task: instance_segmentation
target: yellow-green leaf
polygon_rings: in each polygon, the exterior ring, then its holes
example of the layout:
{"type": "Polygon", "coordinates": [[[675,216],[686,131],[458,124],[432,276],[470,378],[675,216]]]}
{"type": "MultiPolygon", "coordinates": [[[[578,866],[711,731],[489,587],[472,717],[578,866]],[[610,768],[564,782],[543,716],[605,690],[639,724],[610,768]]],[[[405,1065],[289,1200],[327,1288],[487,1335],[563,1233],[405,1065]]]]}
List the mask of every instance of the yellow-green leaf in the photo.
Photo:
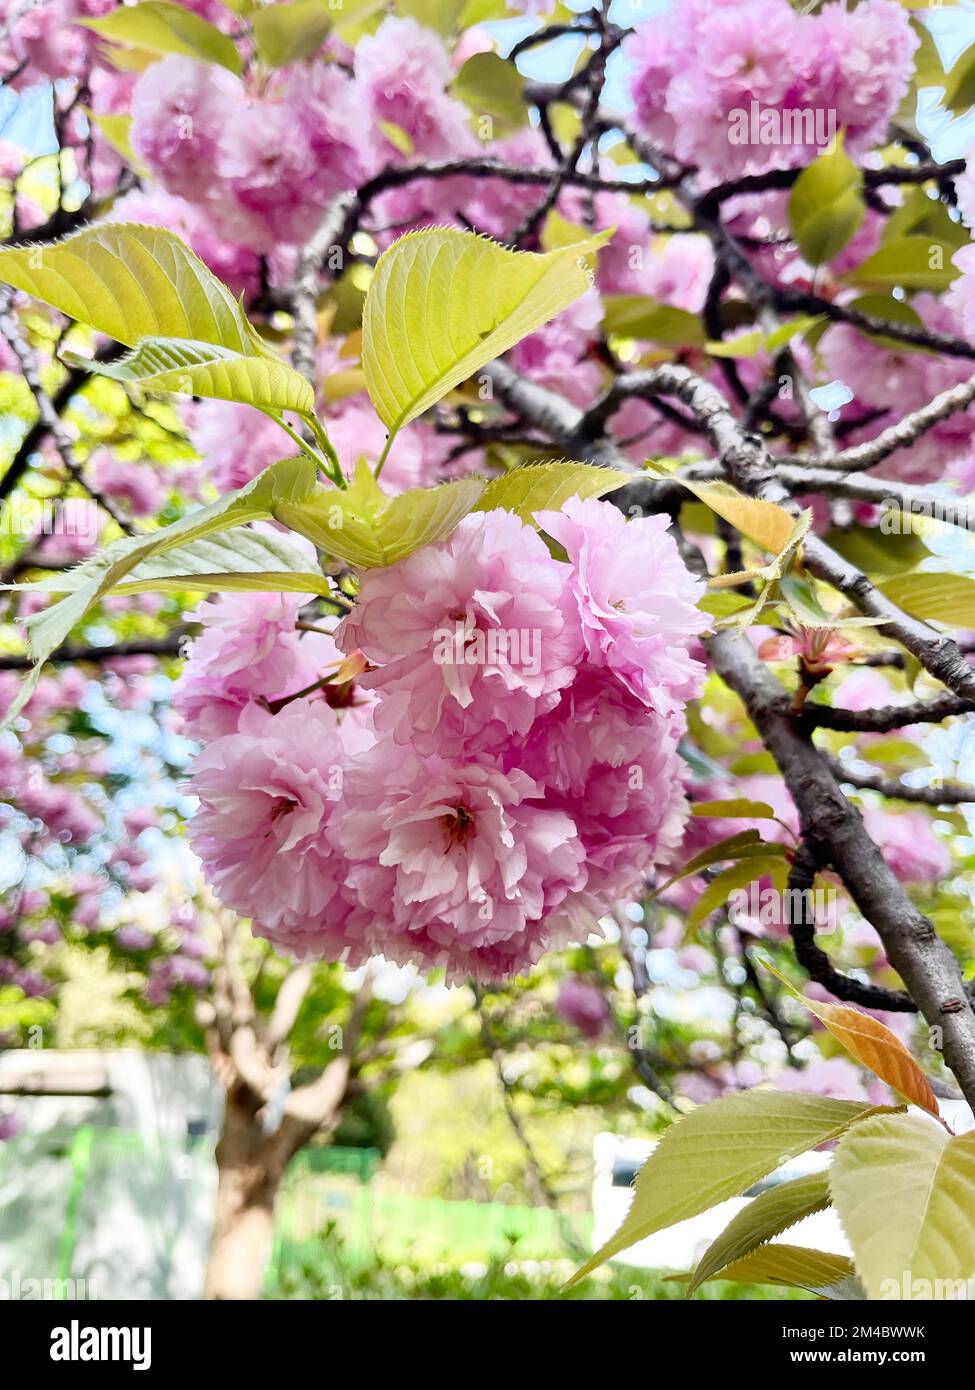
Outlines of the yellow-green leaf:
{"type": "Polygon", "coordinates": [[[408,157],[412,155],[414,150],[414,141],[407,130],[393,122],[377,118],[376,123],[377,127],[393,147],[402,154],[408,157]]]}
{"type": "Polygon", "coordinates": [[[966,110],[975,103],[975,46],[969,44],[960,55],[947,75],[942,103],[949,112],[956,113],[966,110]]]}
{"type": "Polygon", "coordinates": [[[633,1203],[618,1232],[570,1279],[570,1287],[614,1255],[658,1231],[700,1213],[741,1192],[791,1158],[836,1137],[875,1111],[867,1104],[771,1090],[754,1090],[726,1097],[693,1111],[667,1129],[637,1177],[633,1203]]]}
{"type": "Polygon", "coordinates": [[[964,629],[975,627],[975,580],[967,576],[944,572],[923,572],[900,575],[886,580],[879,586],[883,594],[899,607],[919,618],[937,621],[947,626],[964,629]]]}
{"type": "Polygon", "coordinates": [[[142,0],[139,4],[123,6],[100,18],[76,21],[106,39],[157,55],[182,54],[204,61],[218,64],[239,75],[241,69],[240,57],[232,39],[190,10],[166,0],[142,0]]]}
{"type": "Polygon", "coordinates": [[[391,564],[423,546],[448,537],[463,517],[477,505],[484,488],[483,481],[474,477],[461,479],[431,488],[410,490],[393,499],[377,521],[377,532],[386,564],[391,564]]]}
{"type": "Polygon", "coordinates": [[[276,502],[294,502],[309,494],[315,485],[315,465],[305,457],[284,460],[266,469],[243,488],[193,512],[167,527],[135,537],[120,539],[74,569],[52,577],[43,587],[66,596],[25,620],[35,667],[23,683],[2,724],[5,728],[20,713],[38,679],[42,663],[62,644],[73,628],[100,599],[128,577],[137,566],[163,553],[251,521],[271,519],[276,502]]]}
{"type": "Polygon", "coordinates": [[[749,1254],[798,1222],[828,1207],[831,1201],[828,1174],[826,1170],[771,1187],[755,1197],[744,1210],[737,1214],[700,1259],[688,1289],[689,1294],[708,1279],[720,1277],[727,1266],[749,1254]]]}
{"type": "Polygon", "coordinates": [[[369,494],[363,485],[343,491],[319,489],[300,503],[275,506],[274,517],[309,539],[327,553],[359,568],[375,568],[395,563],[420,547],[448,537],[462,518],[475,507],[484,489],[483,479],[464,478],[429,489],[414,489],[390,500],[378,490],[369,494]]]}
{"type": "Polygon", "coordinates": [[[846,1135],[834,1155],[830,1180],[833,1203],[852,1246],[857,1270],[871,1299],[906,1296],[916,1298],[952,1297],[944,1288],[959,1287],[967,1292],[967,1283],[975,1274],[975,1131],[955,1137],[922,1115],[901,1114],[872,1117],[846,1135]]]}
{"type": "Polygon", "coordinates": [[[687,346],[705,346],[707,335],[699,316],[676,306],[658,303],[644,295],[606,295],[604,299],[604,332],[622,337],[642,339],[664,345],[687,346]]]}
{"type": "Polygon", "coordinates": [[[954,221],[948,213],[947,205],[938,198],[931,198],[923,185],[906,192],[903,203],[892,210],[886,221],[883,234],[884,242],[911,235],[928,237],[934,241],[940,241],[956,249],[968,243],[970,239],[964,223],[954,221]]]}
{"type": "Polygon", "coordinates": [[[812,266],[830,262],[849,242],[862,224],[866,209],[862,194],[863,174],[844,151],[842,139],[838,137],[834,148],[821,155],[800,174],[789,196],[788,205],[789,222],[803,258],[812,266]]]}
{"type": "Polygon", "coordinates": [[[416,19],[424,26],[444,36],[448,35],[457,29],[467,0],[398,0],[397,12],[416,19]]]}
{"type": "Polygon", "coordinates": [[[321,572],[309,568],[313,561],[284,537],[246,527],[239,526],[156,554],[141,562],[120,582],[114,584],[111,593],[127,594],[150,591],[158,592],[281,591],[315,594],[329,594],[330,585],[321,572]]]}
{"type": "Polygon", "coordinates": [[[584,263],[585,255],[604,243],[610,233],[604,232],[582,244],[543,254],[510,251],[487,239],[460,230],[432,228],[400,237],[379,259],[364,303],[362,357],[369,393],[378,414],[392,433],[419,415],[487,363],[559,313],[588,289],[592,278],[584,263]]]}
{"type": "Polygon", "coordinates": [[[253,17],[253,29],[259,57],[272,67],[281,67],[293,62],[309,59],[318,51],[330,30],[335,12],[326,0],[291,0],[291,3],[275,3],[257,10],[253,17]]]}
{"type": "Polygon", "coordinates": [[[131,347],[144,338],[178,338],[217,345],[245,355],[269,354],[228,289],[208,269],[180,238],[166,229],[123,223],[103,223],[85,228],[57,242],[0,250],[0,279],[49,304],[74,319],[131,347]]]}
{"type": "Polygon", "coordinates": [[[655,897],[677,882],[693,876],[716,863],[743,858],[763,857],[784,852],[784,847],[762,841],[758,829],[750,829],[735,834],[693,856],[675,873],[654,889],[651,896],[655,897]]]}
{"type": "Polygon", "coordinates": [[[773,1243],[758,1249],[727,1266],[720,1273],[720,1279],[801,1288],[828,1298],[863,1297],[862,1291],[856,1289],[854,1264],[848,1257],[804,1247],[773,1243]]]}
{"type": "Polygon", "coordinates": [[[736,798],[691,803],[691,815],[700,818],[725,818],[776,819],[775,813],[772,807],[766,803],[751,800],[747,798],[736,798]]]}
{"type": "Polygon", "coordinates": [[[87,118],[101,134],[108,144],[140,175],[145,172],[142,164],[131,148],[130,137],[132,118],[129,113],[98,113],[85,106],[84,111],[87,118]]]}
{"type": "Polygon", "coordinates": [[[781,855],[769,854],[764,856],[748,857],[733,864],[715,876],[695,901],[686,917],[684,937],[685,941],[693,936],[697,928],[715,911],[727,904],[733,892],[760,878],[767,873],[771,873],[782,866],[781,855]]]}
{"type": "Polygon", "coordinates": [[[908,289],[926,289],[940,292],[948,288],[959,272],[952,262],[955,248],[937,239],[924,236],[908,235],[885,243],[844,278],[845,282],[866,288],[878,290],[899,286],[908,289]]]}
{"type": "Polygon", "coordinates": [[[739,333],[724,340],[709,340],[705,345],[707,352],[714,357],[733,359],[754,357],[764,346],[764,335],[759,329],[745,333],[739,333]]]}
{"type": "Polygon", "coordinates": [[[453,93],[478,117],[487,116],[491,118],[494,136],[508,134],[528,123],[528,113],[524,98],[525,79],[513,63],[502,58],[495,52],[476,53],[464,63],[452,84],[453,93]]]}
{"type": "Polygon", "coordinates": [[[546,216],[539,234],[539,241],[545,252],[574,245],[589,239],[590,230],[562,216],[554,207],[546,216]]]}
{"type": "Polygon", "coordinates": [[[566,460],[522,466],[488,482],[476,510],[504,509],[517,513],[527,524],[534,524],[534,513],[543,510],[559,510],[570,497],[590,498],[602,496],[632,480],[632,475],[621,470],[607,469],[566,460]]]}
{"type": "Polygon", "coordinates": [[[128,385],[136,385],[147,391],[173,392],[232,401],[260,408],[308,413],[314,411],[314,390],[303,376],[284,363],[266,356],[245,356],[219,345],[168,338],[145,338],[126,356],[117,362],[105,362],[66,352],[62,355],[66,362],[128,385]]]}
{"type": "Polygon", "coordinates": [[[774,353],[791,342],[794,337],[806,334],[826,321],[824,315],[799,315],[783,323],[776,329],[766,335],[764,345],[768,353],[774,353]]]}

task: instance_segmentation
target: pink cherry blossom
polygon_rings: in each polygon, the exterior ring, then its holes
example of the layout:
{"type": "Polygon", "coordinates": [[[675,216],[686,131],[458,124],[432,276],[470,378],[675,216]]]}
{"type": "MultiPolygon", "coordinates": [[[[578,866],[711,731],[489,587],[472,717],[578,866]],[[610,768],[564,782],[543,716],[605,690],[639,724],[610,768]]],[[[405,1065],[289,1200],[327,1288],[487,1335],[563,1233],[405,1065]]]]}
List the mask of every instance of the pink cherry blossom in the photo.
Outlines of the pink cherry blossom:
{"type": "Polygon", "coordinates": [[[381,122],[393,125],[406,134],[412,146],[411,157],[431,159],[454,158],[476,152],[477,140],[468,127],[468,110],[463,104],[445,94],[453,75],[450,59],[440,37],[411,18],[386,17],[374,35],[361,38],[355,50],[355,76],[365,94],[386,161],[402,159],[402,151],[382,132],[381,122]]]}
{"type": "Polygon", "coordinates": [[[261,699],[272,700],[304,688],[341,658],[329,637],[310,633],[305,641],[295,630],[297,614],[305,600],[301,595],[268,593],[228,594],[216,601],[200,604],[192,616],[203,624],[203,631],[194,643],[189,658],[174,691],[174,706],[184,719],[186,732],[190,737],[209,738],[237,731],[243,709],[261,699]]]}
{"type": "Polygon", "coordinates": [[[242,113],[244,98],[242,83],[223,67],[200,63],[179,55],[171,55],[145,69],[133,92],[131,139],[133,150],[150,168],[167,191],[204,204],[213,190],[213,179],[222,133],[242,113]]]}
{"type": "Polygon", "coordinates": [[[300,941],[313,939],[316,930],[327,939],[327,949],[335,952],[339,930],[347,908],[341,890],[341,864],[332,847],[331,822],[343,799],[344,752],[340,720],[325,704],[302,704],[250,723],[249,731],[217,738],[197,757],[192,770],[192,788],[201,805],[190,826],[191,844],[202,859],[210,885],[228,907],[253,919],[255,931],[294,948],[300,941]]]}
{"type": "Polygon", "coordinates": [[[547,807],[541,786],[519,771],[504,773],[487,763],[406,756],[386,741],[347,772],[343,811],[333,830],[349,861],[347,884],[358,900],[350,918],[350,932],[366,936],[374,950],[398,961],[420,960],[426,967],[443,966],[451,979],[496,978],[528,967],[552,939],[551,911],[585,882],[584,852],[570,817],[547,807]]]}
{"type": "Polygon", "coordinates": [[[592,1039],[599,1037],[605,1030],[608,1020],[608,1009],[604,996],[594,984],[577,975],[566,975],[560,982],[554,1011],[567,1022],[579,1030],[584,1037],[592,1039]]]}
{"type": "Polygon", "coordinates": [[[526,733],[537,715],[557,702],[559,690],[571,681],[579,649],[578,621],[565,600],[566,568],[552,558],[538,534],[512,513],[493,511],[468,515],[446,541],[425,547],[389,568],[366,571],[354,611],[340,624],[335,637],[343,652],[359,649],[381,670],[363,679],[363,686],[382,691],[376,727],[391,730],[398,742],[428,749],[445,748],[452,739],[458,747],[526,733]]]}
{"type": "Polygon", "coordinates": [[[537,513],[538,524],[565,548],[573,568],[570,589],[579,614],[586,651],[591,662],[608,666],[627,689],[660,714],[677,711],[698,692],[704,669],[688,655],[683,643],[707,626],[707,617],[695,607],[702,592],[702,583],[690,574],[679,555],[674,539],[667,532],[668,518],[658,515],[627,521],[613,505],[595,500],[570,499],[560,513],[545,511],[537,513]]]}

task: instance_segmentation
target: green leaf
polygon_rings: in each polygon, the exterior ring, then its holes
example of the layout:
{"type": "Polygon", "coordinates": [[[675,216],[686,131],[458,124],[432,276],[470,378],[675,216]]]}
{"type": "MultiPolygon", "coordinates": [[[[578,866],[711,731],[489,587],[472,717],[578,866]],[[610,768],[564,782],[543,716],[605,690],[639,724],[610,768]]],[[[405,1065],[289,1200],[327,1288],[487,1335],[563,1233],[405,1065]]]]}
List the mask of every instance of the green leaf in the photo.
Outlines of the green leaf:
{"type": "Polygon", "coordinates": [[[379,258],[364,304],[362,358],[369,393],[378,414],[392,433],[428,409],[462,381],[556,315],[586,291],[592,282],[584,257],[604,243],[610,233],[605,231],[581,244],[546,254],[512,252],[485,238],[459,230],[434,228],[406,234],[379,258]]]}
{"type": "Polygon", "coordinates": [[[975,103],[975,46],[969,45],[961,54],[947,75],[942,103],[949,112],[956,113],[967,110],[975,103]]]}
{"type": "Polygon", "coordinates": [[[707,352],[712,356],[721,358],[742,359],[754,357],[763,348],[765,335],[760,329],[745,333],[740,333],[725,340],[708,341],[705,345],[707,352]]]}
{"type": "Polygon", "coordinates": [[[960,272],[951,262],[955,248],[934,237],[908,235],[884,243],[879,249],[843,278],[843,282],[881,291],[890,287],[939,291],[946,290],[960,272]]]}
{"type": "Polygon", "coordinates": [[[944,202],[938,197],[930,197],[924,186],[908,190],[900,207],[892,209],[884,227],[883,242],[896,240],[907,235],[920,235],[932,240],[941,241],[957,249],[968,243],[970,239],[965,225],[952,219],[944,202]]]}
{"type": "Polygon", "coordinates": [[[930,1119],[914,1114],[875,1116],[848,1134],[836,1151],[831,1170],[832,1199],[853,1249],[857,1270],[870,1298],[902,1297],[905,1280],[916,1298],[915,1280],[929,1284],[928,1299],[940,1296],[933,1290],[939,1281],[967,1281],[975,1275],[975,1132],[952,1137],[930,1119]]]}
{"type": "Polygon", "coordinates": [[[251,521],[271,519],[275,503],[293,502],[310,493],[315,484],[315,467],[311,460],[303,457],[274,464],[243,488],[224,497],[209,506],[195,510],[166,528],[117,541],[73,570],[52,577],[42,587],[66,596],[25,620],[35,668],[25,680],[5,718],[3,728],[17,717],[37,682],[42,664],[66,639],[73,628],[100,599],[128,577],[137,566],[165,552],[251,521]]]}
{"type": "Polygon", "coordinates": [[[376,118],[376,126],[395,149],[408,157],[414,153],[414,145],[412,137],[404,128],[390,121],[376,118]]]}
{"type": "Polygon", "coordinates": [[[129,113],[96,113],[88,107],[83,107],[84,115],[100,133],[108,144],[137,172],[141,175],[145,173],[143,165],[131,148],[130,137],[132,118],[129,113]]]}
{"type": "Polygon", "coordinates": [[[525,79],[512,62],[507,61],[494,52],[476,53],[464,63],[452,84],[453,94],[467,106],[475,116],[487,116],[491,118],[495,135],[507,135],[528,123],[528,112],[524,98],[525,79]]]}
{"type": "Polygon", "coordinates": [[[204,593],[226,591],[260,591],[328,594],[331,587],[321,572],[309,570],[309,556],[284,539],[241,526],[157,554],[139,563],[124,580],[114,585],[111,592],[125,594],[149,591],[198,591],[204,593]]]}
{"type": "Polygon", "coordinates": [[[705,346],[707,335],[699,316],[674,306],[658,303],[648,297],[635,295],[604,295],[604,332],[618,336],[642,339],[668,346],[705,346]]]}
{"type": "Polygon", "coordinates": [[[720,1274],[720,1279],[801,1288],[831,1299],[864,1298],[864,1294],[857,1284],[853,1262],[848,1257],[803,1247],[774,1243],[762,1247],[725,1267],[720,1274]]]}
{"type": "Polygon", "coordinates": [[[716,863],[733,860],[784,853],[783,847],[761,841],[760,832],[756,829],[749,829],[735,834],[695,855],[677,872],[652,891],[651,898],[655,898],[669,887],[682,880],[693,876],[716,863]]]}
{"type": "Polygon", "coordinates": [[[449,35],[458,28],[467,0],[398,0],[397,12],[416,19],[425,27],[433,30],[443,36],[449,35]]]}
{"type": "Polygon", "coordinates": [[[691,813],[694,817],[705,818],[731,818],[776,819],[774,809],[766,803],[742,798],[691,803],[691,813]]]}
{"type": "Polygon", "coordinates": [[[791,342],[794,337],[804,335],[826,322],[824,315],[799,315],[783,323],[776,329],[767,335],[765,339],[765,348],[770,353],[774,353],[791,342]]]}
{"type": "Polygon", "coordinates": [[[175,234],[164,229],[124,223],[99,223],[52,243],[0,250],[0,279],[130,347],[144,338],[175,338],[213,344],[244,355],[275,356],[262,342],[230,292],[175,234]]]}
{"type": "Polygon", "coordinates": [[[727,1266],[749,1254],[785,1230],[830,1205],[829,1176],[823,1171],[777,1185],[755,1197],[729,1224],[700,1259],[688,1289],[689,1295],[708,1279],[720,1277],[727,1266]]]}
{"type": "Polygon", "coordinates": [[[618,1232],[572,1276],[568,1288],[624,1249],[658,1231],[700,1213],[740,1193],[786,1161],[844,1133],[855,1122],[876,1112],[870,1105],[815,1096],[768,1090],[754,1090],[729,1096],[696,1109],[667,1129],[638,1175],[632,1205],[618,1232]]]}
{"type": "Polygon", "coordinates": [[[534,524],[534,513],[541,510],[560,510],[568,499],[574,497],[589,498],[602,496],[632,481],[632,475],[621,470],[605,469],[590,465],[565,461],[520,466],[488,483],[475,510],[505,509],[514,512],[527,524],[534,524]]]}
{"type": "Polygon", "coordinates": [[[61,354],[65,362],[127,385],[136,385],[147,391],[173,392],[232,401],[264,409],[284,410],[307,414],[314,410],[314,391],[304,377],[284,363],[266,356],[245,356],[219,345],[169,338],[143,338],[132,352],[117,362],[103,362],[71,352],[61,354]]]}
{"type": "Polygon", "coordinates": [[[794,575],[782,577],[779,583],[780,591],[792,614],[804,625],[812,626],[831,625],[830,616],[822,606],[811,584],[805,580],[799,579],[794,575]]]}
{"type": "Polygon", "coordinates": [[[803,257],[810,266],[824,264],[835,258],[849,242],[862,224],[866,209],[862,194],[863,174],[844,152],[842,138],[838,138],[833,149],[821,155],[799,175],[788,198],[788,215],[791,228],[803,257]]]}
{"type": "Polygon", "coordinates": [[[919,618],[936,621],[951,627],[963,629],[975,627],[975,578],[945,572],[924,572],[900,575],[886,580],[879,586],[882,593],[899,607],[919,618]]]}
{"type": "Polygon", "coordinates": [[[686,918],[684,936],[685,942],[694,935],[697,929],[712,913],[726,904],[734,891],[781,867],[782,863],[781,854],[769,854],[764,856],[743,859],[717,874],[695,901],[686,918]]]}
{"type": "Polygon", "coordinates": [[[873,577],[900,575],[916,567],[931,554],[919,537],[913,532],[887,535],[874,528],[855,525],[850,527],[833,528],[827,533],[826,542],[846,559],[873,577]]]}
{"type": "Polygon", "coordinates": [[[334,12],[327,0],[292,0],[292,3],[276,3],[257,10],[253,17],[253,29],[259,57],[271,67],[282,67],[293,62],[307,60],[317,52],[331,29],[334,12]]]}
{"type": "Polygon", "coordinates": [[[238,75],[241,71],[240,57],[232,39],[191,11],[165,0],[142,0],[138,4],[121,7],[100,18],[76,21],[106,39],[158,55],[181,54],[220,65],[238,75]]]}
{"type": "Polygon", "coordinates": [[[328,554],[361,569],[386,566],[400,560],[422,546],[445,538],[477,503],[484,489],[483,479],[465,478],[433,488],[412,490],[390,500],[376,488],[377,497],[356,486],[341,492],[318,487],[311,496],[293,504],[288,503],[274,507],[274,518],[309,539],[328,554]]]}

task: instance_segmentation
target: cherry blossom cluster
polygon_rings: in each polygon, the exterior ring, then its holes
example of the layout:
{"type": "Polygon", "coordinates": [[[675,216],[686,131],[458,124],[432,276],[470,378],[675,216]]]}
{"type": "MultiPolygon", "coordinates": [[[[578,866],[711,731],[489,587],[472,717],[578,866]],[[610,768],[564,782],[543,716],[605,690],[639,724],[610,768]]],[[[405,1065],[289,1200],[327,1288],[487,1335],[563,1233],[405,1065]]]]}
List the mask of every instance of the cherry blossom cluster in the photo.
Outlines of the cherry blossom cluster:
{"type": "Polygon", "coordinates": [[[191,788],[201,803],[189,831],[212,887],[227,906],[252,918],[256,932],[299,955],[360,962],[372,955],[446,969],[450,978],[500,978],[527,968],[547,946],[583,936],[618,897],[638,888],[647,870],[675,853],[687,815],[678,742],[684,728],[684,705],[699,692],[702,670],[687,648],[707,620],[696,606],[701,587],[683,564],[663,516],[627,521],[611,504],[573,499],[560,511],[535,514],[546,539],[512,512],[471,513],[448,538],[363,577],[355,607],[330,633],[296,619],[304,600],[294,595],[229,596],[197,610],[205,625],[175,694],[189,734],[206,743],[193,768],[191,788]],[[354,682],[343,674],[365,668],[354,682]]]}
{"type": "Polygon", "coordinates": [[[904,7],[893,0],[867,0],[854,7],[832,2],[806,15],[785,0],[683,0],[637,28],[625,46],[634,66],[630,90],[640,128],[669,153],[700,170],[702,178],[715,182],[776,167],[801,167],[817,156],[840,130],[845,131],[847,147],[854,155],[867,153],[884,139],[891,119],[906,94],[919,41],[904,7]]]}

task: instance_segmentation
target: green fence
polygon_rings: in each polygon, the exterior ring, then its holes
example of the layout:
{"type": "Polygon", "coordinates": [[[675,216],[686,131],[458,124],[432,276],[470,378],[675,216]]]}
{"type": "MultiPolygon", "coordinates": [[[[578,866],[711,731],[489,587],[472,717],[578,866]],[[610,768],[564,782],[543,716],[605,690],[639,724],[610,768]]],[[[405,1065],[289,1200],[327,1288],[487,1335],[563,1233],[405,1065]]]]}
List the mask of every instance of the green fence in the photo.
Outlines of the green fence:
{"type": "MultiPolygon", "coordinates": [[[[203,1139],[181,1145],[120,1131],[85,1127],[66,1137],[17,1138],[0,1146],[0,1278],[15,1269],[24,1277],[96,1280],[99,1297],[188,1297],[199,1293],[215,1184],[212,1143],[203,1139]]],[[[589,1243],[591,1216],[558,1217],[548,1209],[418,1198],[382,1191],[373,1180],[381,1159],[377,1151],[329,1147],[303,1150],[291,1163],[278,1198],[269,1282],[280,1281],[341,1249],[342,1259],[358,1263],[377,1254],[388,1261],[459,1264],[485,1261],[514,1247],[519,1259],[541,1259],[564,1255],[566,1224],[580,1243],[589,1243]]]]}

